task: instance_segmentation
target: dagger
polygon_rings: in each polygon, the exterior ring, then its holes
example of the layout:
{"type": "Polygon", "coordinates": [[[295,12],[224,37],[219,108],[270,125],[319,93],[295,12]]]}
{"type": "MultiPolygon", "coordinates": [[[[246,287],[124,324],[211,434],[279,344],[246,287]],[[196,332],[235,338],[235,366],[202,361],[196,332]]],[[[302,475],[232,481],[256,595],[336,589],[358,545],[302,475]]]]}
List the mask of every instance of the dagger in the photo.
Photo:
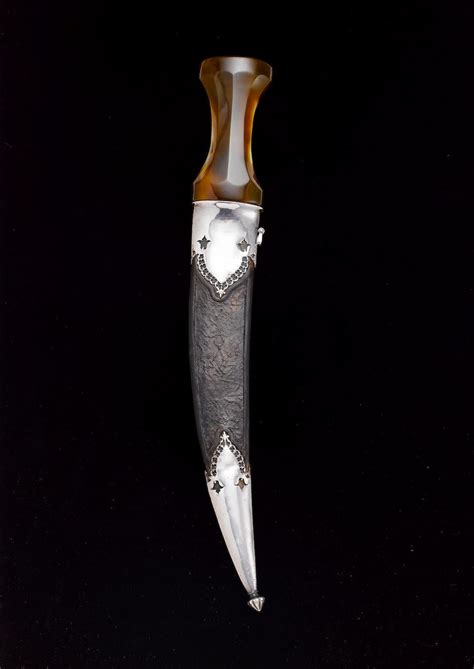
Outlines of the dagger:
{"type": "Polygon", "coordinates": [[[262,242],[264,229],[259,226],[262,197],[262,190],[255,177],[251,147],[253,119],[260,96],[271,80],[272,69],[266,62],[250,58],[214,57],[203,61],[199,75],[210,101],[212,126],[210,150],[202,169],[194,182],[189,320],[190,367],[197,433],[204,461],[207,487],[221,531],[239,577],[249,596],[248,605],[261,612],[265,599],[258,593],[257,584],[252,509],[252,481],[249,458],[249,409],[248,392],[250,325],[253,281],[258,247],[262,242]]]}

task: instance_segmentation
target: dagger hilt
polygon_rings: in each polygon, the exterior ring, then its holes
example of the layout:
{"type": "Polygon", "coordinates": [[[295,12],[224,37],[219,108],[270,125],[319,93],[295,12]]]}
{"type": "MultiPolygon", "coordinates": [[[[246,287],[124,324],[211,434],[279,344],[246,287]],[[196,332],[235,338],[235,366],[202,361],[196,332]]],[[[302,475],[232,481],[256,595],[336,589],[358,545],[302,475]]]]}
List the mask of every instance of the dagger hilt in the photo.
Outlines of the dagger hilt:
{"type": "Polygon", "coordinates": [[[252,58],[234,57],[215,57],[204,60],[201,66],[200,77],[209,97],[212,119],[211,145],[207,158],[198,176],[194,182],[194,201],[207,200],[225,200],[260,205],[262,201],[262,190],[256,179],[253,165],[251,141],[254,115],[261,94],[271,81],[272,69],[266,62],[252,58]]]}

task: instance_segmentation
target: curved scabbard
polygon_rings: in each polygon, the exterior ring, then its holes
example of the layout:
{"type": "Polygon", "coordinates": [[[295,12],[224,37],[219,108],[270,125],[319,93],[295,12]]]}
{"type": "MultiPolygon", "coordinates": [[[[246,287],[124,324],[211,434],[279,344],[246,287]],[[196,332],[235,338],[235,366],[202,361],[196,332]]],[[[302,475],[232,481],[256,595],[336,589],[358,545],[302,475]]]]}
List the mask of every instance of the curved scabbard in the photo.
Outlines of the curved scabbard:
{"type": "Polygon", "coordinates": [[[249,452],[248,384],[250,329],[253,280],[256,259],[259,208],[251,205],[220,202],[196,203],[193,224],[193,249],[190,301],[190,362],[197,431],[205,464],[208,489],[220,527],[237,571],[253,603],[263,604],[263,598],[258,598],[257,587],[252,514],[251,484],[249,452]]]}

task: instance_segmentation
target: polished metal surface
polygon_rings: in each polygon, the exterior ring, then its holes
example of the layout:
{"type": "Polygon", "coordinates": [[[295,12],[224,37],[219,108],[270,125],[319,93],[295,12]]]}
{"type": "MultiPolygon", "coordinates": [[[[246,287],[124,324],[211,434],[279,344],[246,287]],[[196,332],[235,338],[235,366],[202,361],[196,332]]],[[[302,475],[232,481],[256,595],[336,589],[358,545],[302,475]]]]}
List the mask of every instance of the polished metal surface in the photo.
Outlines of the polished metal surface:
{"type": "Polygon", "coordinates": [[[251,483],[250,471],[244,464],[242,459],[227,433],[223,431],[220,441],[212,460],[211,471],[206,474],[208,490],[220,528],[229,552],[242,583],[249,594],[255,593],[257,589],[257,581],[253,529],[251,483]]]}
{"type": "Polygon", "coordinates": [[[258,241],[258,226],[261,208],[257,206],[232,202],[201,201],[194,203],[192,238],[192,258],[197,254],[203,254],[207,268],[212,275],[221,283],[225,282],[241,266],[243,257],[250,258],[256,264],[258,241]]]}
{"type": "Polygon", "coordinates": [[[255,610],[256,611],[260,612],[262,610],[265,600],[265,598],[260,596],[256,596],[251,598],[248,602],[248,606],[255,610]]]}

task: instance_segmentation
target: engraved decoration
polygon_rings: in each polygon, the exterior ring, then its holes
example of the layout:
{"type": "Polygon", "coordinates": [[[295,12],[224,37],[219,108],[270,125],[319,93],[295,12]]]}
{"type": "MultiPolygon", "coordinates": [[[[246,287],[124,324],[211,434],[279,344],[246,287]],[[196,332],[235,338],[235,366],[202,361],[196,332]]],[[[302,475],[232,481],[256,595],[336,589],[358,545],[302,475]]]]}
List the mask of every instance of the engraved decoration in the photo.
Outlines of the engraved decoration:
{"type": "Polygon", "coordinates": [[[201,276],[196,255],[191,276],[190,307],[190,349],[191,377],[198,435],[206,466],[210,470],[210,461],[219,442],[219,435],[225,430],[248,462],[248,371],[251,299],[254,271],[251,261],[244,276],[229,289],[223,299],[216,296],[214,288],[201,276]]]}
{"type": "Polygon", "coordinates": [[[223,484],[219,481],[218,470],[219,460],[226,448],[232,454],[233,458],[231,461],[233,467],[238,466],[239,473],[234,482],[234,485],[239,487],[242,491],[250,481],[250,467],[245,463],[243,455],[233,443],[228,433],[224,430],[220,436],[219,443],[211,458],[210,472],[207,472],[208,482],[213,483],[211,489],[217,493],[220,493],[220,490],[225,487],[225,483],[223,484]]]}
{"type": "Polygon", "coordinates": [[[244,256],[242,259],[240,267],[229,277],[222,283],[208,270],[205,259],[204,254],[200,253],[197,258],[197,266],[201,275],[214,287],[218,297],[223,298],[228,288],[242,278],[247,271],[249,262],[248,257],[244,256]]]}
{"type": "Polygon", "coordinates": [[[259,237],[258,227],[260,212],[260,207],[236,202],[211,202],[203,201],[194,203],[192,243],[192,257],[196,257],[197,265],[201,275],[214,289],[214,295],[216,299],[222,299],[226,296],[228,289],[243,277],[248,269],[250,260],[255,265],[259,237]]]}

